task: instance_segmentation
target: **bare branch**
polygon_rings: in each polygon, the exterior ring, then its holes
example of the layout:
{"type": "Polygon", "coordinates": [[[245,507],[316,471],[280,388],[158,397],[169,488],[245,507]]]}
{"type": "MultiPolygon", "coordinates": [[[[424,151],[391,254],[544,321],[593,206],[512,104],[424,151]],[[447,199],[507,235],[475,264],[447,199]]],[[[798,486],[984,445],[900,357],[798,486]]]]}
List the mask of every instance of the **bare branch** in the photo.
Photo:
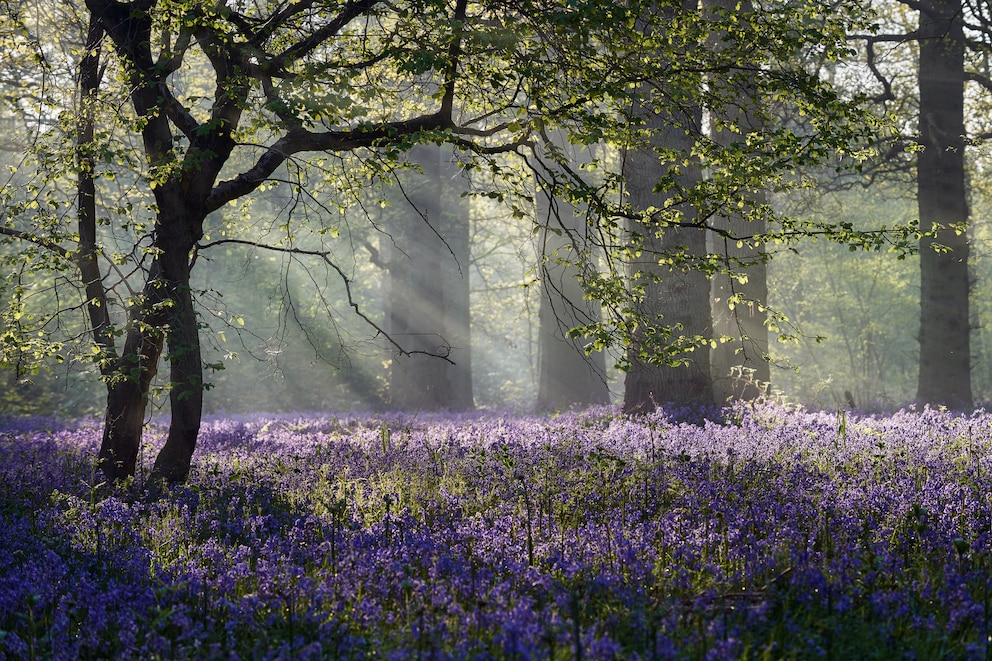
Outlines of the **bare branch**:
{"type": "Polygon", "coordinates": [[[964,76],[966,81],[974,82],[987,91],[987,92],[992,93],[992,80],[987,76],[971,71],[965,71],[964,76]]]}
{"type": "Polygon", "coordinates": [[[338,265],[332,261],[329,251],[310,250],[298,248],[276,246],[240,239],[221,239],[209,243],[196,245],[198,251],[224,244],[242,245],[267,250],[295,255],[300,255],[318,257],[329,267],[337,273],[344,285],[349,306],[353,308],[356,315],[364,321],[380,335],[388,341],[400,354],[407,356],[418,354],[441,359],[451,364],[455,364],[447,355],[421,350],[406,350],[387,332],[378,324],[364,313],[358,304],[354,299],[351,286],[352,281],[338,265]]]}

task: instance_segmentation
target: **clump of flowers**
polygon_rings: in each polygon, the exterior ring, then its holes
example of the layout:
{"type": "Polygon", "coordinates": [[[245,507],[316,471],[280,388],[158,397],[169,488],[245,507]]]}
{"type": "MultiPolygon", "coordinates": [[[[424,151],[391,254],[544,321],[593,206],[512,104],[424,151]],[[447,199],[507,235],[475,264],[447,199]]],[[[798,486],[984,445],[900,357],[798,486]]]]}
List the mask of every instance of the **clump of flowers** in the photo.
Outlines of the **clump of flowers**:
{"type": "Polygon", "coordinates": [[[114,493],[95,484],[96,423],[8,422],[0,430],[0,659],[270,659],[430,658],[434,659],[987,658],[989,651],[992,512],[992,416],[980,411],[967,417],[928,409],[875,417],[740,405],[714,420],[689,425],[664,412],[636,419],[606,407],[549,418],[490,415],[249,416],[208,421],[189,483],[152,500],[141,497],[141,475],[131,488],[114,493]]]}

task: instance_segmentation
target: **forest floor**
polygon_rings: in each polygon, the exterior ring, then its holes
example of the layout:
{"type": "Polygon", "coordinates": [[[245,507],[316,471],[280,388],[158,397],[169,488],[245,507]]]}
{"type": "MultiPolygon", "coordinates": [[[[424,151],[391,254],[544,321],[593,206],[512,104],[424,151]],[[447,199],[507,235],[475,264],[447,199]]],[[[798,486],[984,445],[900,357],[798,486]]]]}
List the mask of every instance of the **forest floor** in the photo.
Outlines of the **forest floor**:
{"type": "MultiPolygon", "coordinates": [[[[737,406],[710,422],[680,422],[665,412],[633,420],[608,407],[550,417],[464,415],[260,415],[211,419],[205,424],[189,482],[153,500],[142,497],[143,470],[129,487],[114,492],[95,483],[99,425],[94,421],[0,419],[0,659],[523,659],[990,658],[992,574],[992,414],[959,415],[926,409],[881,416],[816,412],[773,406],[737,406]]],[[[152,424],[141,464],[147,467],[164,431],[152,424]]]]}

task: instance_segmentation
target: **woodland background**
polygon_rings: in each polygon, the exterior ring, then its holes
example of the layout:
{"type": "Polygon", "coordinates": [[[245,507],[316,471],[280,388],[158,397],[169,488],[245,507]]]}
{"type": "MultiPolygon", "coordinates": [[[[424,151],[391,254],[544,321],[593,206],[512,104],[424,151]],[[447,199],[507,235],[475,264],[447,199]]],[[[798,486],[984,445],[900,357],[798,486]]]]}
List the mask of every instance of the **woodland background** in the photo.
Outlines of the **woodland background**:
{"type": "MultiPolygon", "coordinates": [[[[388,167],[339,161],[290,162],[245,201],[215,210],[195,252],[191,280],[203,342],[206,411],[342,410],[356,408],[545,410],[623,398],[630,342],[609,342],[589,355],[590,334],[562,340],[587,304],[568,267],[587,267],[541,217],[567,225],[584,212],[557,180],[544,190],[524,163],[506,167],[519,181],[498,192],[467,171],[445,142],[419,134],[388,167]],[[316,253],[332,257],[339,276],[313,264],[316,253]],[[556,346],[579,360],[557,358],[556,346]],[[451,360],[413,355],[422,350],[451,360]],[[443,318],[444,330],[429,327],[443,318]]],[[[746,45],[731,34],[721,47],[712,34],[750,20],[750,35],[766,23],[798,36],[791,48],[800,68],[835,92],[810,110],[813,120],[826,118],[833,102],[876,122],[845,146],[847,155],[865,149],[857,159],[829,157],[788,167],[795,183],[759,192],[776,214],[805,220],[800,241],[755,243],[770,257],[765,270],[751,270],[750,283],[766,281],[768,295],[753,298],[769,308],[767,352],[772,366],[752,373],[763,393],[817,407],[895,408],[911,402],[972,405],[992,394],[992,340],[989,336],[988,166],[990,24],[983,2],[892,2],[790,3],[651,4],[668,28],[689,29],[708,16],[718,24],[703,41],[684,41],[703,54],[734,50],[738,69],[746,45]],[[921,333],[964,354],[964,365],[947,366],[950,381],[971,383],[957,403],[929,395],[921,375],[921,333]],[[847,240],[844,233],[890,228],[925,230],[942,222],[942,235],[924,241],[920,254],[882,243],[864,251],[868,239],[847,240]],[[954,246],[944,257],[965,269],[947,289],[921,291],[920,255],[933,255],[929,241],[954,246]],[[921,322],[949,316],[926,301],[951,299],[965,335],[921,329],[921,322]],[[959,209],[946,218],[926,217],[927,190],[951,190],[959,209]],[[925,156],[959,154],[960,168],[925,172],[925,156]],[[958,113],[964,131],[932,123],[958,113]],[[933,69],[950,52],[955,75],[933,69]],[[945,88],[935,99],[926,82],[936,78],[945,88]],[[807,40],[826,33],[837,41],[828,46],[807,40]],[[950,143],[928,144],[938,132],[950,143]]],[[[4,304],[0,408],[4,413],[79,415],[101,411],[107,401],[82,293],[62,265],[49,263],[44,245],[75,212],[70,174],[79,170],[78,150],[85,54],[97,59],[103,85],[94,144],[98,145],[99,267],[124,309],[140,288],[143,242],[154,225],[154,181],[135,138],[121,138],[123,125],[136,122],[128,102],[126,69],[102,33],[87,51],[87,22],[125,3],[5,0],[0,31],[4,61],[0,82],[1,157],[4,164],[4,304]]],[[[549,160],[608,172],[623,152],[563,124],[543,136],[562,153],[549,160]]],[[[168,75],[186,105],[209,102],[215,85],[209,52],[168,75]]],[[[727,106],[700,107],[699,134],[719,143],[719,119],[735,120],[727,106]]],[[[488,12],[484,6],[439,3],[435,9],[457,28],[460,15],[488,12]]],[[[169,378],[160,374],[153,383],[150,413],[168,411],[169,378]]],[[[326,89],[312,97],[325,104],[358,104],[363,93],[357,84],[333,99],[326,89]]],[[[727,312],[717,281],[726,264],[709,275],[714,319],[727,312]]],[[[754,68],[781,73],[779,43],[754,68]]],[[[434,52],[424,43],[404,51],[408,70],[417,53],[434,52]]],[[[413,73],[427,78],[444,69],[432,60],[413,73]]],[[[360,3],[324,3],[323,12],[354,10],[360,3]]],[[[694,403],[721,403],[738,392],[721,391],[694,403]]],[[[766,340],[753,338],[747,370],[766,340]]],[[[407,10],[411,16],[431,8],[414,2],[407,10]]],[[[501,35],[490,23],[490,49],[501,35]]],[[[151,13],[181,6],[149,4],[151,13]]],[[[755,97],[754,107],[771,107],[769,99],[755,97]]],[[[289,3],[278,7],[315,7],[321,3],[289,3]]],[[[710,251],[721,241],[709,234],[710,251]]],[[[666,323],[683,323],[668,312],[666,323]]]]}

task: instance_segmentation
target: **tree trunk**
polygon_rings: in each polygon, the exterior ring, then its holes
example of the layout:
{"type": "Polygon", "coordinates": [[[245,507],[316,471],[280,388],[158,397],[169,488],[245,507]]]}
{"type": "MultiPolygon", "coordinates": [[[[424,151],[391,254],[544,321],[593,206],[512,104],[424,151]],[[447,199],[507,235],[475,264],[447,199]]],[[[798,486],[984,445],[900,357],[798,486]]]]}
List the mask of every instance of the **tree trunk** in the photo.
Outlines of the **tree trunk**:
{"type": "MultiPolygon", "coordinates": [[[[609,403],[610,399],[606,378],[605,356],[600,351],[587,356],[584,349],[585,339],[568,337],[568,331],[573,328],[598,322],[602,319],[599,304],[586,300],[581,280],[580,262],[588,257],[579,256],[584,247],[587,228],[584,216],[564,200],[558,199],[546,187],[538,186],[536,214],[541,228],[539,237],[542,265],[540,273],[541,299],[539,314],[539,339],[540,361],[538,396],[538,408],[559,411],[574,406],[586,406],[609,403]]],[[[564,139],[555,141],[558,148],[564,148],[568,143],[564,139]]]]}
{"type": "MultiPolygon", "coordinates": [[[[746,282],[741,282],[728,273],[719,273],[712,278],[713,332],[715,337],[730,337],[729,341],[719,343],[711,354],[714,394],[718,403],[734,399],[752,400],[764,394],[770,379],[769,354],[769,338],[764,307],[768,301],[767,267],[764,261],[764,246],[739,245],[735,242],[713,235],[712,251],[723,257],[734,274],[745,274],[746,282]]],[[[758,107],[757,85],[751,76],[739,84],[735,101],[721,110],[721,117],[726,125],[739,127],[740,134],[713,124],[710,131],[714,141],[726,148],[736,141],[742,142],[749,132],[761,130],[763,125],[758,107]]],[[[764,221],[746,219],[744,214],[728,210],[725,215],[712,219],[711,223],[735,236],[749,236],[765,232],[764,221]]],[[[754,13],[753,4],[749,1],[739,3],[735,0],[705,0],[704,6],[711,10],[716,9],[718,20],[754,13]]],[[[760,189],[749,194],[751,208],[757,208],[767,203],[767,194],[760,189]]],[[[710,48],[722,49],[721,32],[711,36],[710,48]]],[[[748,67],[751,62],[741,62],[741,68],[748,67]]]]}
{"type": "MultiPolygon", "coordinates": [[[[654,209],[652,217],[627,223],[633,250],[627,269],[630,286],[635,293],[633,304],[638,323],[628,348],[629,368],[625,380],[624,411],[630,413],[648,412],[661,405],[712,405],[714,400],[708,343],[695,342],[694,338],[712,338],[710,284],[706,276],[692,265],[692,258],[706,255],[706,233],[700,228],[683,226],[695,219],[695,210],[684,201],[676,201],[679,191],[691,189],[702,180],[700,168],[690,156],[694,142],[689,132],[699,130],[702,123],[702,109],[685,100],[673,108],[671,100],[650,97],[650,85],[641,87],[649,97],[632,109],[645,120],[644,127],[650,134],[649,145],[625,152],[622,170],[634,214],[654,209]],[[661,261],[681,251],[690,263],[670,265],[661,261]],[[669,328],[673,335],[665,337],[669,328]],[[671,365],[681,359],[682,364],[671,365]]],[[[696,2],[683,2],[685,10],[694,10],[696,2]]]]}
{"type": "Polygon", "coordinates": [[[437,410],[447,407],[451,400],[451,391],[447,376],[447,364],[444,359],[454,350],[445,325],[445,307],[442,263],[452,257],[440,235],[442,227],[441,217],[440,152],[436,147],[419,146],[411,149],[410,158],[421,167],[423,174],[415,174],[407,188],[410,205],[392,224],[392,247],[389,262],[390,297],[388,331],[407,353],[394,355],[390,368],[389,399],[394,407],[407,410],[437,410]]]}
{"type": "Polygon", "coordinates": [[[75,261],[80,273],[87,302],[87,310],[94,342],[102,354],[101,372],[105,377],[108,373],[107,366],[112,362],[115,351],[115,344],[108,302],[99,265],[96,229],[97,225],[95,166],[92,150],[95,134],[94,104],[102,79],[100,56],[104,33],[101,23],[95,15],[91,15],[87,35],[86,52],[80,63],[80,123],[77,138],[77,213],[79,241],[75,261]]]}
{"type": "MultiPolygon", "coordinates": [[[[689,257],[705,255],[706,234],[700,229],[647,221],[630,223],[630,233],[641,237],[640,256],[632,258],[628,268],[632,286],[643,288],[643,294],[635,303],[636,313],[645,322],[639,325],[628,350],[629,366],[625,382],[624,411],[634,413],[646,412],[664,404],[687,405],[709,405],[715,403],[710,372],[710,348],[703,343],[681,356],[686,363],[674,366],[665,362],[665,347],[654,342],[654,330],[669,326],[675,332],[666,342],[669,347],[677,347],[681,338],[708,338],[712,336],[709,282],[704,274],[690,265],[670,267],[658,262],[666,256],[683,249],[689,257]]],[[[653,191],[656,185],[673,165],[661,161],[657,153],[649,148],[627,152],[623,167],[633,211],[665,207],[666,193],[653,191]]],[[[649,128],[654,131],[656,143],[688,155],[692,142],[683,129],[653,115],[648,121],[649,128]]],[[[701,179],[699,168],[692,164],[683,166],[676,178],[680,186],[689,188],[701,179]]],[[[682,208],[681,222],[692,221],[693,209],[682,208]]]]}
{"type": "Polygon", "coordinates": [[[968,218],[964,163],[964,36],[960,2],[929,0],[920,12],[919,65],[919,131],[924,150],[918,154],[917,169],[919,215],[922,229],[941,226],[935,239],[925,238],[920,245],[921,280],[920,359],[917,399],[922,403],[965,409],[972,408],[969,290],[969,239],[965,228],[968,218]],[[951,249],[947,252],[935,250],[939,245],[951,249]]]}
{"type": "Polygon", "coordinates": [[[98,461],[108,481],[119,482],[135,474],[150,386],[156,374],[162,349],[161,323],[157,316],[161,306],[160,294],[162,290],[159,264],[157,259],[151,267],[141,300],[131,309],[123,351],[113,368],[106,373],[108,392],[104,431],[98,461]]]}
{"type": "Polygon", "coordinates": [[[189,248],[182,252],[174,255],[172,285],[173,306],[170,310],[167,338],[169,351],[171,420],[167,438],[155,461],[152,472],[153,481],[160,480],[169,483],[184,482],[188,476],[202,418],[203,392],[203,365],[196,316],[190,288],[189,248]]]}
{"type": "Polygon", "coordinates": [[[453,364],[446,364],[447,378],[450,384],[450,400],[446,407],[452,410],[469,410],[474,408],[471,320],[470,309],[471,301],[469,273],[471,252],[471,228],[469,199],[461,195],[466,189],[466,183],[461,170],[449,148],[442,148],[440,169],[442,233],[450,250],[442,262],[445,308],[445,327],[451,347],[450,358],[453,364]]]}
{"type": "Polygon", "coordinates": [[[172,418],[166,442],[154,463],[151,480],[172,483],[184,481],[188,475],[202,416],[203,386],[202,360],[197,323],[190,285],[190,251],[198,237],[204,214],[190,214],[178,185],[170,184],[156,190],[159,211],[154,246],[160,250],[148,273],[141,299],[131,311],[126,341],[114,374],[110,374],[107,411],[103,442],[99,456],[103,471],[109,480],[120,481],[135,474],[151,383],[156,375],[164,338],[168,341],[170,372],[169,388],[172,418]]]}

